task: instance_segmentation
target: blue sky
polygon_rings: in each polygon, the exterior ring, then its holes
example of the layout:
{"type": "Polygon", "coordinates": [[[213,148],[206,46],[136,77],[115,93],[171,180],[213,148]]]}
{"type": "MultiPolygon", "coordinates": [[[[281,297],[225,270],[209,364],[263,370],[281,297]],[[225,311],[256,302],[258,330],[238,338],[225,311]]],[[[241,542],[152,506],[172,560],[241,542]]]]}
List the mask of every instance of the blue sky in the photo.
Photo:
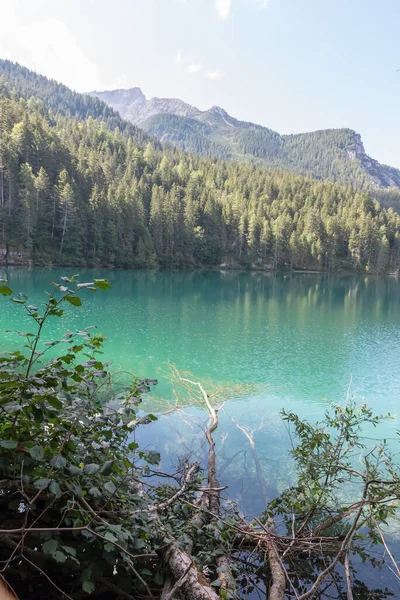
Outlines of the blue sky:
{"type": "Polygon", "coordinates": [[[14,0],[0,0],[0,56],[16,60],[81,91],[139,86],[147,96],[178,97],[203,109],[216,105],[222,106],[235,117],[259,123],[283,133],[301,132],[325,128],[350,127],[361,133],[367,152],[381,161],[400,168],[400,66],[400,2],[395,0],[286,0],[14,0]]]}

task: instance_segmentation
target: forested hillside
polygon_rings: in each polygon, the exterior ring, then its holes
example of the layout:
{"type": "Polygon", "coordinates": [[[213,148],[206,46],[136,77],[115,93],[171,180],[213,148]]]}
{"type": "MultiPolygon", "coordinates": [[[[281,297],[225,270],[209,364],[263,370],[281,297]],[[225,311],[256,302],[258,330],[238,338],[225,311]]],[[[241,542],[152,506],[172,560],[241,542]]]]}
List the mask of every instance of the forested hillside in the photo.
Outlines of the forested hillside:
{"type": "MultiPolygon", "coordinates": [[[[82,96],[67,91],[60,104],[64,107],[59,113],[55,103],[50,111],[46,105],[46,96],[40,86],[45,78],[39,78],[34,87],[45,100],[23,99],[3,80],[0,91],[0,253],[5,261],[29,260],[38,265],[57,264],[73,266],[166,267],[214,266],[226,263],[237,266],[255,265],[268,268],[347,269],[377,272],[397,269],[400,264],[400,216],[391,209],[383,211],[368,193],[259,166],[201,158],[172,148],[160,149],[150,142],[132,137],[106,121],[89,116],[85,121],[72,118],[69,103],[80,104],[82,96]]],[[[25,96],[29,96],[30,87],[27,82],[25,96]]]]}
{"type": "Polygon", "coordinates": [[[291,171],[295,173],[352,185],[361,189],[373,190],[395,186],[400,187],[400,170],[383,165],[366,154],[360,135],[350,129],[330,129],[292,135],[282,135],[268,128],[252,123],[241,121],[232,117],[222,108],[215,106],[204,112],[178,99],[170,98],[156,98],[146,99],[139,87],[127,90],[116,90],[101,92],[91,92],[92,96],[103,100],[116,109],[124,117],[165,142],[169,142],[186,151],[199,153],[204,156],[238,160],[291,171]]]}
{"type": "Polygon", "coordinates": [[[107,104],[98,98],[72,91],[66,86],[46,77],[36,73],[16,63],[6,60],[0,59],[0,79],[3,78],[9,85],[10,89],[14,91],[17,98],[21,97],[27,99],[34,97],[43,101],[47,109],[58,115],[73,117],[84,120],[90,117],[106,122],[111,131],[117,128],[122,132],[139,142],[149,139],[147,135],[142,130],[123,118],[107,104]]]}

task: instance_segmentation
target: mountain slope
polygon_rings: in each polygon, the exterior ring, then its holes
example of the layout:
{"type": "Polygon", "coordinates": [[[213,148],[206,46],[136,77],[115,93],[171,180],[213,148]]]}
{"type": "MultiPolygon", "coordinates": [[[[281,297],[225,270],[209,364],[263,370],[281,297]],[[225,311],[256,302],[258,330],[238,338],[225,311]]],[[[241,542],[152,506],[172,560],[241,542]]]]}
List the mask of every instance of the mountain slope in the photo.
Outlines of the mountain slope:
{"type": "Polygon", "coordinates": [[[116,90],[104,92],[91,92],[91,95],[101,99],[117,110],[123,116],[142,128],[148,133],[157,136],[160,140],[171,143],[187,151],[195,152],[205,156],[215,156],[219,158],[242,160],[284,169],[321,179],[327,179],[345,184],[349,183],[364,189],[400,187],[400,170],[381,164],[366,154],[360,135],[350,129],[325,130],[302,134],[282,135],[270,129],[251,123],[240,121],[232,117],[222,108],[215,106],[206,111],[202,111],[178,99],[154,98],[147,100],[140,88],[133,88],[129,90],[116,90]]]}
{"type": "Polygon", "coordinates": [[[7,60],[0,59],[0,87],[3,81],[21,97],[27,99],[34,97],[44,102],[47,108],[52,110],[55,114],[84,120],[90,117],[94,119],[104,121],[113,130],[118,127],[120,131],[132,137],[139,142],[146,142],[150,138],[142,130],[135,126],[128,120],[124,120],[110,105],[95,97],[75,92],[66,86],[44,76],[34,72],[25,67],[7,60]]]}
{"type": "MultiPolygon", "coordinates": [[[[84,120],[77,118],[76,102],[82,99],[66,87],[57,88],[59,101],[48,93],[48,86],[58,85],[27,70],[25,80],[20,70],[17,82],[27,99],[21,98],[11,79],[0,82],[0,260],[7,264],[21,262],[41,265],[134,267],[144,268],[158,266],[173,268],[227,265],[267,269],[290,268],[334,270],[345,269],[373,272],[396,271],[400,269],[400,215],[394,211],[382,209],[369,192],[250,164],[212,159],[185,153],[171,146],[144,144],[126,133],[132,125],[121,131],[124,122],[117,114],[120,126],[91,114],[84,120]],[[74,116],[62,116],[63,111],[74,116]]],[[[187,119],[196,128],[212,127],[213,120],[226,119],[228,128],[235,121],[215,107],[205,120],[187,119]]],[[[263,134],[279,145],[281,138],[274,133],[263,129],[263,134]]],[[[176,115],[163,115],[178,120],[176,115]]]]}

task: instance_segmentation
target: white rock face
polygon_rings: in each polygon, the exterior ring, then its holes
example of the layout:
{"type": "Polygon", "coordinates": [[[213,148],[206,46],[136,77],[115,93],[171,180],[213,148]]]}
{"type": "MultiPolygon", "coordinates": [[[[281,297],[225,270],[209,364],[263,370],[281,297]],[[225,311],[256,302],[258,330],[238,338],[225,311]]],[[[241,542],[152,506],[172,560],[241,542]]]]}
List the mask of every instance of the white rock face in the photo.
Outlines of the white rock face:
{"type": "Polygon", "coordinates": [[[174,98],[161,98],[155,97],[148,100],[140,89],[136,87],[126,90],[122,89],[102,92],[90,92],[90,96],[95,96],[109,104],[125,118],[138,125],[147,119],[157,114],[173,114],[186,117],[193,118],[202,112],[184,101],[174,98]]]}
{"type": "Polygon", "coordinates": [[[354,133],[354,148],[346,148],[346,153],[350,160],[359,160],[362,169],[367,173],[374,185],[378,187],[400,187],[400,174],[398,170],[381,164],[376,160],[367,155],[359,133],[354,133]]]}

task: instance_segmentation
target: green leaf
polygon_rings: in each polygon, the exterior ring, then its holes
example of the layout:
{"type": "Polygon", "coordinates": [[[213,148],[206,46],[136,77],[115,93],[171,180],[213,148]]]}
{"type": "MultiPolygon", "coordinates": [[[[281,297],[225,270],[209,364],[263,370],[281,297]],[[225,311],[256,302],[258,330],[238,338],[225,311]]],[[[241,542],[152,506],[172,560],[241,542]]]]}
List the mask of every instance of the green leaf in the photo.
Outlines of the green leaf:
{"type": "Polygon", "coordinates": [[[48,314],[52,316],[62,317],[61,316],[63,315],[64,311],[61,309],[52,309],[48,314]]]}
{"type": "Polygon", "coordinates": [[[48,397],[47,400],[48,404],[52,407],[58,410],[60,410],[62,407],[63,406],[61,401],[57,398],[53,397],[48,397]]]}
{"type": "Polygon", "coordinates": [[[49,555],[53,555],[56,552],[58,545],[57,541],[54,539],[50,539],[45,542],[42,547],[44,553],[49,555]]]}
{"type": "Polygon", "coordinates": [[[109,482],[105,483],[104,488],[106,490],[111,494],[112,494],[115,492],[116,488],[115,484],[111,481],[107,481],[109,482]]]}
{"type": "Polygon", "coordinates": [[[82,469],[74,465],[70,465],[68,468],[69,471],[71,475],[75,475],[80,474],[82,473],[82,469]]]}
{"type": "Polygon", "coordinates": [[[102,494],[98,488],[94,486],[90,488],[88,493],[93,497],[101,497],[102,494]]]}
{"type": "Polygon", "coordinates": [[[64,301],[68,302],[69,303],[74,306],[82,306],[82,302],[80,298],[77,296],[68,295],[64,297],[64,301]]]}
{"type": "Polygon", "coordinates": [[[62,552],[57,550],[52,555],[52,556],[57,562],[62,563],[66,562],[67,558],[67,556],[63,553],[62,552]]]}
{"type": "Polygon", "coordinates": [[[159,463],[161,458],[159,453],[155,451],[149,450],[151,451],[144,451],[140,452],[139,456],[148,463],[153,465],[159,463]]]}
{"type": "Polygon", "coordinates": [[[82,590],[89,594],[93,593],[95,589],[95,586],[93,582],[87,580],[82,583],[82,590]]]}
{"type": "Polygon", "coordinates": [[[60,497],[61,495],[61,489],[58,483],[54,480],[52,480],[49,486],[49,491],[57,497],[60,497]]]}
{"type": "Polygon", "coordinates": [[[114,536],[111,532],[107,531],[104,535],[105,536],[103,537],[112,542],[118,542],[118,538],[114,536]]]}
{"type": "Polygon", "coordinates": [[[91,463],[86,465],[85,464],[84,471],[85,473],[91,475],[95,474],[100,468],[99,464],[91,463]]]}
{"type": "Polygon", "coordinates": [[[68,554],[72,556],[76,557],[77,552],[76,552],[75,548],[68,546],[61,546],[62,550],[63,550],[68,554]]]}
{"type": "Polygon", "coordinates": [[[103,465],[100,470],[100,473],[103,475],[108,475],[111,473],[114,462],[113,460],[109,460],[111,461],[106,461],[103,465]]]}
{"type": "Polygon", "coordinates": [[[95,536],[89,531],[83,530],[81,533],[81,535],[87,539],[89,539],[91,540],[95,538],[95,536]]]}
{"type": "Polygon", "coordinates": [[[39,478],[41,479],[36,480],[33,485],[37,488],[39,489],[44,488],[42,489],[46,489],[51,481],[50,479],[43,478],[39,478]]]}
{"type": "Polygon", "coordinates": [[[109,290],[111,287],[108,280],[106,279],[95,279],[94,282],[93,281],[95,287],[100,290],[109,290]]]}
{"type": "Polygon", "coordinates": [[[43,448],[40,446],[36,445],[31,448],[30,447],[29,453],[31,457],[38,461],[44,460],[43,459],[44,455],[43,448]]]}
{"type": "Polygon", "coordinates": [[[50,460],[50,464],[55,468],[64,468],[66,465],[66,460],[63,456],[59,455],[57,455],[50,460]]]}
{"type": "Polygon", "coordinates": [[[0,294],[4,296],[8,296],[12,294],[12,290],[6,285],[1,285],[0,288],[0,294]]]}
{"type": "Polygon", "coordinates": [[[0,447],[2,447],[8,449],[14,449],[18,446],[18,442],[13,440],[0,440],[0,447]]]}

